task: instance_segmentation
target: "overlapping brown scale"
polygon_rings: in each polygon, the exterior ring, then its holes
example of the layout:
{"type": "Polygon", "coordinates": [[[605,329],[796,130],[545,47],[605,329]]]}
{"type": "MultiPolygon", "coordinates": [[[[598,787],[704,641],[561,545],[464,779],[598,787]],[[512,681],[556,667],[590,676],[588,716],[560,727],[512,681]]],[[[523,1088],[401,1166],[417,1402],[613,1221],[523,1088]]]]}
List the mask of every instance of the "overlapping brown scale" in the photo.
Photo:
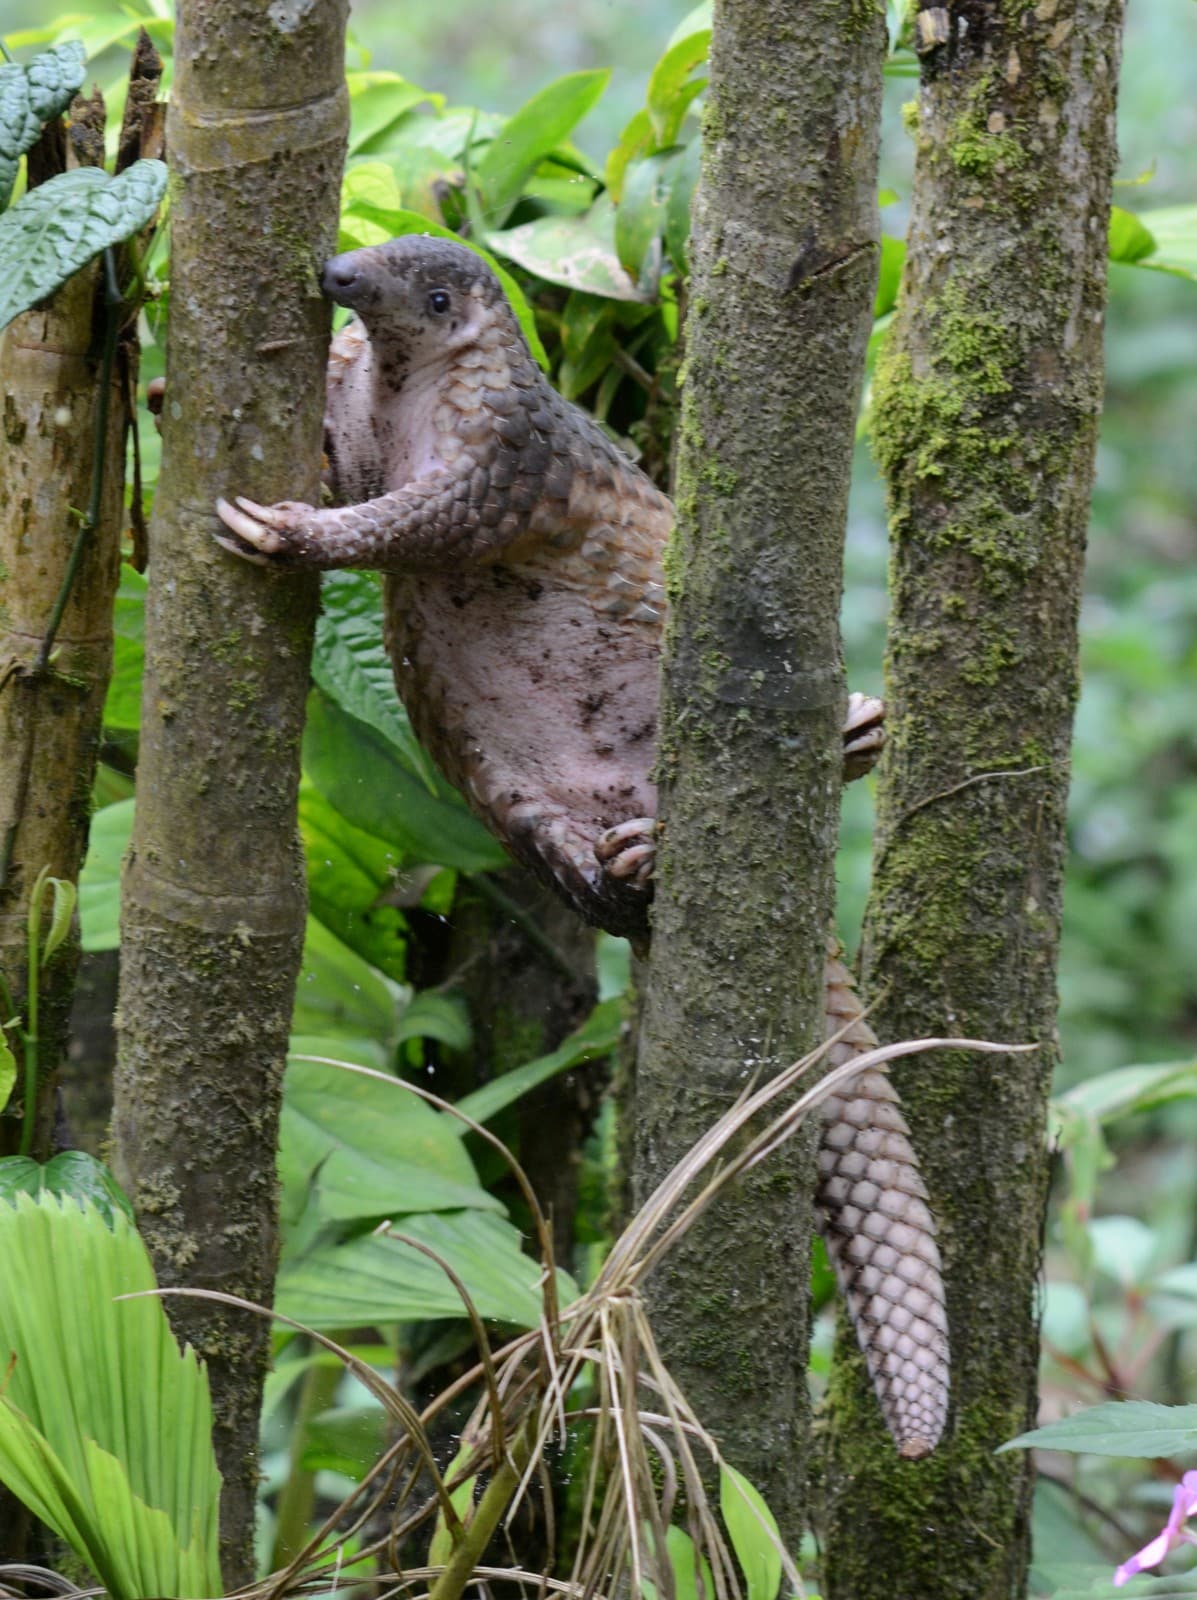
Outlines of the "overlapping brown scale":
{"type": "MultiPolygon", "coordinates": [[[[946,1424],[949,1396],[949,1349],[945,1297],[934,1221],[896,1091],[883,1071],[868,1068],[824,1102],[824,1127],[819,1151],[816,1202],[823,1216],[823,1235],[885,1419],[904,1459],[919,1459],[934,1449],[946,1424]]],[[[826,966],[827,1034],[848,1030],[831,1049],[831,1063],[838,1066],[877,1047],[877,1038],[865,1019],[853,979],[833,943],[826,966]]]]}

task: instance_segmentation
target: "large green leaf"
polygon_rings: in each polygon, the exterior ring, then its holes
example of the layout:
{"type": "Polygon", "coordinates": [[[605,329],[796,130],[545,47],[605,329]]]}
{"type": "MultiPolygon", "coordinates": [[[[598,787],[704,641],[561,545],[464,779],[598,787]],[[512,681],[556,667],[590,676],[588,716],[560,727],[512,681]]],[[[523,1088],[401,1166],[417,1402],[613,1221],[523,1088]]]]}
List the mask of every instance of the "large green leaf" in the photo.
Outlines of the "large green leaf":
{"type": "Polygon", "coordinates": [[[387,135],[401,118],[418,106],[428,104],[440,109],[444,103],[444,96],[423,90],[392,71],[356,71],[347,74],[347,85],[350,96],[350,128],[349,153],[355,154],[384,142],[387,135]]]}
{"type": "Polygon", "coordinates": [[[85,78],[85,52],[81,42],[58,43],[25,66],[13,63],[0,64],[0,211],[7,205],[20,157],[39,137],[42,124],[64,112],[85,78]]]}
{"type": "Polygon", "coordinates": [[[472,173],[479,188],[488,226],[501,227],[517,201],[528,177],[595,105],[605,89],[611,73],[605,70],[570,73],[548,85],[509,118],[492,140],[472,173]]]}
{"type": "Polygon", "coordinates": [[[1170,1406],[1144,1401],[1129,1401],[1100,1404],[1025,1433],[1001,1446],[1000,1451],[1030,1447],[1098,1455],[1147,1458],[1189,1455],[1197,1448],[1197,1405],[1170,1406]]]}
{"type": "Polygon", "coordinates": [[[106,696],[103,719],[105,727],[118,730],[134,730],[140,726],[140,709],[144,661],[144,621],[147,580],[127,564],[123,564],[114,609],[114,650],[113,669],[106,696]]]}
{"type": "Polygon", "coordinates": [[[13,208],[0,217],[0,327],[53,291],[97,253],[137,232],[150,221],[165,191],[167,172],[164,162],[142,159],[113,179],[100,168],[83,168],[58,175],[24,195],[13,208]]]}
{"type": "Polygon", "coordinates": [[[644,302],[651,298],[638,287],[620,263],[615,246],[615,215],[609,196],[603,194],[587,212],[579,216],[548,216],[487,236],[493,249],[543,280],[616,300],[644,302]]]}
{"type": "Polygon", "coordinates": [[[436,796],[402,763],[390,742],[317,689],[309,699],[303,750],[304,768],[313,783],[349,821],[366,832],[395,846],[411,862],[431,862],[469,872],[498,869],[509,863],[506,854],[448,786],[439,780],[436,796]]]}
{"type": "Polygon", "coordinates": [[[133,1214],[131,1205],[109,1170],[93,1156],[81,1150],[68,1150],[60,1153],[44,1164],[27,1157],[16,1156],[0,1159],[0,1201],[12,1201],[19,1192],[36,1197],[44,1193],[89,1203],[107,1220],[119,1209],[132,1220],[133,1214]]]}
{"type": "MultiPolygon", "coordinates": [[[[391,1236],[366,1234],[338,1244],[323,1244],[281,1267],[275,1303],[280,1312],[319,1330],[463,1316],[462,1302],[448,1277],[434,1261],[391,1236]]],[[[519,1232],[499,1216],[474,1209],[453,1213],[429,1213],[397,1219],[395,1228],[433,1249],[461,1278],[482,1317],[525,1327],[535,1326],[542,1313],[539,1262],[521,1252],[519,1232]]],[[[560,1274],[562,1299],[570,1299],[576,1291],[569,1280],[560,1274]]]]}
{"type": "Polygon", "coordinates": [[[366,962],[320,922],[309,916],[307,923],[303,959],[297,984],[292,1026],[295,1032],[377,1040],[393,1048],[397,1019],[407,996],[405,990],[366,962]]]}
{"type": "Polygon", "coordinates": [[[139,1600],[146,1595],[201,1597],[222,1594],[217,1539],[220,1482],[211,1445],[212,1417],[206,1373],[190,1349],[179,1352],[160,1301],[145,1294],[156,1286],[148,1255],[130,1220],[118,1209],[105,1218],[91,1206],[20,1194],[14,1204],[0,1204],[0,1350],[11,1353],[0,1403],[0,1479],[73,1548],[116,1600],[139,1600]]]}
{"type": "Polygon", "coordinates": [[[121,864],[132,834],[135,801],[128,799],[103,808],[93,816],[90,827],[88,851],[79,879],[79,909],[82,948],[86,951],[112,950],[119,946],[120,876],[121,864]]]}
{"type": "Polygon", "coordinates": [[[348,571],[328,574],[322,587],[322,613],[318,623],[312,669],[315,684],[347,712],[387,738],[406,767],[435,795],[437,789],[435,767],[412,733],[406,711],[396,692],[392,666],[384,644],[382,588],[373,574],[348,571]]]}
{"type": "Polygon", "coordinates": [[[405,976],[407,923],[402,911],[395,904],[379,903],[382,892],[394,882],[403,859],[394,848],[353,826],[306,779],[301,785],[299,797],[299,823],[305,851],[311,913],[364,961],[399,983],[405,976]]]}
{"type": "Polygon", "coordinates": [[[458,1109],[476,1122],[485,1123],[524,1095],[559,1073],[582,1063],[610,1053],[618,1042],[623,1008],[619,999],[608,999],[596,1006],[584,1024],[567,1037],[556,1050],[525,1065],[503,1074],[457,1102],[458,1109]]]}
{"type": "Polygon", "coordinates": [[[1142,263],[1192,278],[1197,278],[1197,203],[1149,210],[1142,214],[1141,219],[1144,225],[1149,228],[1156,245],[1156,253],[1142,263]]]}
{"type": "Polygon", "coordinates": [[[280,1172],[286,1194],[292,1199],[311,1183],[313,1202],[323,1216],[339,1220],[386,1217],[403,1213],[471,1209],[502,1211],[502,1206],[479,1185],[474,1167],[449,1118],[435,1111],[399,1083],[316,1062],[291,1059],[286,1072],[280,1144],[280,1172]]]}

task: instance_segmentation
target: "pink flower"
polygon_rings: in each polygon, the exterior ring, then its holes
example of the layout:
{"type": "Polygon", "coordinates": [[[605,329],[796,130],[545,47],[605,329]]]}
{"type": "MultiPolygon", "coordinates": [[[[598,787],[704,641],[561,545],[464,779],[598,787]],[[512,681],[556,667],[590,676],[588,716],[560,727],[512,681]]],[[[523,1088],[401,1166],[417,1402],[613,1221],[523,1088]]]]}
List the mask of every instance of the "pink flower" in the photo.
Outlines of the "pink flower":
{"type": "Polygon", "coordinates": [[[1141,1571],[1160,1565],[1171,1550],[1177,1546],[1185,1543],[1197,1545],[1197,1535],[1185,1529],[1182,1525],[1197,1509],[1197,1471],[1186,1472],[1175,1490],[1171,1512],[1161,1533],[1117,1569],[1113,1580],[1114,1586],[1121,1587],[1141,1571]]]}

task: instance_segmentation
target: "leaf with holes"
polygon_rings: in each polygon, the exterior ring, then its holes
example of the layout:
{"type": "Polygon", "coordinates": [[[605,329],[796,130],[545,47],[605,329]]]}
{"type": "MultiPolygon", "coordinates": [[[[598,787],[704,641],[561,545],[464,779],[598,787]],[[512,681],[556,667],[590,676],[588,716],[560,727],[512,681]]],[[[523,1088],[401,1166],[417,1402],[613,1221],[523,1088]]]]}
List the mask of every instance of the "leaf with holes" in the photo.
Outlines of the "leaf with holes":
{"type": "Polygon", "coordinates": [[[164,193],[168,173],[164,163],[154,160],[139,160],[116,179],[97,168],[84,168],[59,175],[24,195],[0,220],[0,328],[52,292],[100,251],[131,236],[149,223],[164,193]]]}
{"type": "Polygon", "coordinates": [[[59,44],[39,55],[27,66],[9,63],[0,66],[0,211],[7,205],[20,157],[39,137],[42,124],[64,111],[85,79],[84,46],[79,41],[59,44]]]}

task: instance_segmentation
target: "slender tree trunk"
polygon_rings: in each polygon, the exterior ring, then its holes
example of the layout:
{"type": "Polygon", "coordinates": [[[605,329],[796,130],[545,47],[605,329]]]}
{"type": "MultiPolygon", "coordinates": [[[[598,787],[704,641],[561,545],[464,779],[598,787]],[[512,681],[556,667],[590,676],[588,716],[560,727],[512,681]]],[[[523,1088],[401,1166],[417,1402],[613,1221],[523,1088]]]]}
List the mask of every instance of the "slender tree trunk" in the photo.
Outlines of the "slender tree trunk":
{"type": "Polygon", "coordinates": [[[874,386],[875,438],[889,490],[894,544],[888,679],[890,741],[881,779],[874,888],[866,922],[863,963],[867,989],[881,996],[875,1024],[887,1038],[944,1032],[1043,1044],[1037,1055],[983,1060],[940,1056],[897,1074],[942,1232],[953,1359],[954,1412],[939,1452],[917,1466],[894,1463],[847,1338],[832,1387],[825,1593],[834,1599],[1022,1596],[1028,1559],[1031,1462],[1023,1453],[994,1457],[995,1447],[1034,1422],[1038,1335],[1035,1308],[1048,1170],[1043,1127],[1055,1046],[1056,976],[1071,721],[1077,685],[1077,616],[1102,379],[1107,230],[1123,0],[1052,0],[1033,9],[977,0],[946,12],[943,41],[924,58],[918,113],[918,160],[902,305],[874,386]]]}
{"type": "MultiPolygon", "coordinates": [[[[3,470],[0,474],[0,904],[0,970],[17,1015],[28,1016],[26,927],[32,890],[40,872],[75,882],[86,849],[103,705],[111,669],[113,600],[118,577],[127,415],[121,369],[127,352],[112,364],[102,462],[103,492],[97,524],[83,544],[81,560],[46,663],[42,647],[69,570],[83,509],[89,505],[95,464],[105,313],[98,261],[75,275],[41,306],[16,318],[0,337],[3,470]]],[[[26,1106],[21,1082],[12,1100],[15,1113],[0,1118],[0,1156],[18,1150],[27,1116],[34,1118],[33,1155],[50,1155],[57,1073],[65,1051],[79,949],[73,932],[41,974],[39,986],[39,1080],[35,1103],[26,1106]]],[[[44,179],[65,168],[68,148],[60,126],[54,123],[31,154],[31,172],[44,179]]]]}
{"type": "MultiPolygon", "coordinates": [[[[678,526],[668,568],[671,610],[661,727],[662,819],[651,968],[642,1017],[636,1088],[634,1186],[640,1199],[756,1075],[768,1076],[821,1038],[825,936],[831,922],[844,695],[837,621],[851,449],[877,261],[876,170],[884,27],[872,5],[724,0],[715,9],[702,179],[692,235],[693,270],[677,475],[678,526]]],[[[810,1153],[794,1150],[755,1174],[674,1252],[653,1286],[653,1313],[670,1367],[732,1461],[759,1485],[791,1541],[802,1530],[807,1397],[810,1153]]]]}
{"type": "MultiPolygon", "coordinates": [[[[135,833],[125,870],[119,1051],[114,1122],[117,1168],[133,1201],[161,1283],[217,1288],[269,1304],[277,1255],[276,1142],[282,1071],[306,908],[303,864],[295,824],[298,754],[318,579],[265,573],[227,556],[211,540],[218,494],[317,500],[329,306],[318,290],[318,268],[333,248],[348,114],[342,76],[346,0],[184,0],[179,9],[175,84],[167,137],[173,172],[171,308],[161,476],[151,528],[145,677],[135,833]]],[[[170,1301],[171,1320],[208,1362],[215,1408],[217,1457],[223,1474],[222,1556],[229,1587],[251,1580],[259,1401],[268,1352],[268,1323],[206,1302],[170,1301]]]]}

